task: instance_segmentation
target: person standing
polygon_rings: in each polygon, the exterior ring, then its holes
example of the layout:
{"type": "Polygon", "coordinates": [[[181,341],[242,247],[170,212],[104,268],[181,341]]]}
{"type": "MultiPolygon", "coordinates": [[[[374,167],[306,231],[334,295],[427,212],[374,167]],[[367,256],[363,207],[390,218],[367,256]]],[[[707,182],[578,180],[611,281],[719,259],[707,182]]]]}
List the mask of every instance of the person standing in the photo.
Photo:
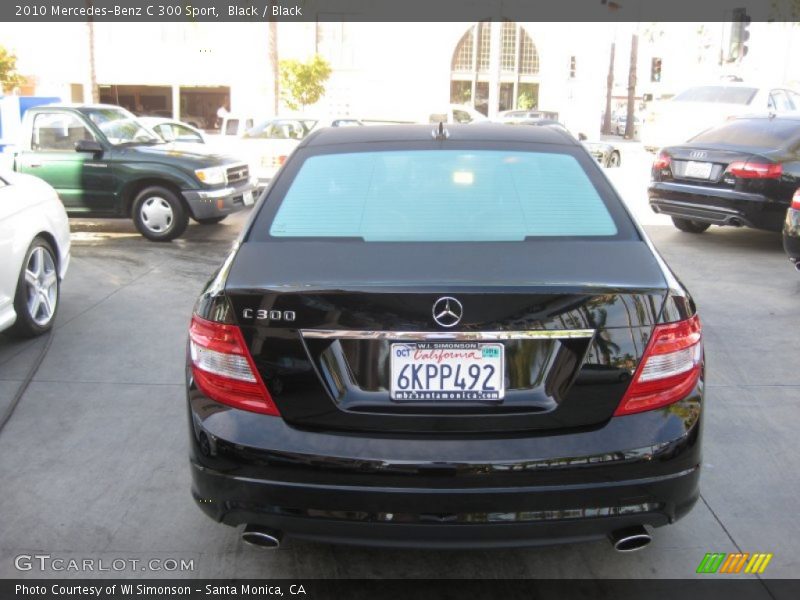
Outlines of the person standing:
{"type": "Polygon", "coordinates": [[[226,103],[223,103],[217,111],[217,129],[222,126],[224,120],[230,113],[226,103]]]}

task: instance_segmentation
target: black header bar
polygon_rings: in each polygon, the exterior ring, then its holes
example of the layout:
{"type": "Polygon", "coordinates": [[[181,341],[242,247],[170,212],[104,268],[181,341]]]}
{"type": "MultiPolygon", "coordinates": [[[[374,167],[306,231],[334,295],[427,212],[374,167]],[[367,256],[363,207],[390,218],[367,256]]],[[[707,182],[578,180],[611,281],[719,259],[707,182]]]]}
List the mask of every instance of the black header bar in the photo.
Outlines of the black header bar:
{"type": "Polygon", "coordinates": [[[486,0],[3,0],[0,4],[0,22],[79,22],[88,20],[116,22],[170,22],[189,21],[212,22],[258,22],[272,20],[289,22],[340,21],[388,22],[471,22],[489,19],[508,19],[521,22],[589,22],[731,21],[735,11],[743,10],[754,21],[800,21],[800,2],[795,0],[486,0]]]}

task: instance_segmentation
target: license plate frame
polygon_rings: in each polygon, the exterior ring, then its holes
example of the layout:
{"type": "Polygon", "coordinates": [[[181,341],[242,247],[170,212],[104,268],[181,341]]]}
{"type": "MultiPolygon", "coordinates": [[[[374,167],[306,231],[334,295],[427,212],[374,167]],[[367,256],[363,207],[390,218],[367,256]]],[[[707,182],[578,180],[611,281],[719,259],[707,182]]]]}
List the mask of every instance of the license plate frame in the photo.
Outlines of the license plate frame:
{"type": "Polygon", "coordinates": [[[505,348],[502,343],[494,342],[406,342],[390,344],[390,399],[396,402],[442,402],[493,403],[502,402],[505,396],[505,348]],[[469,370],[472,365],[477,365],[478,376],[475,378],[476,369],[469,370]],[[400,385],[400,376],[405,376],[404,386],[400,385]],[[428,365],[433,365],[434,370],[429,370],[428,365]],[[450,367],[449,372],[443,367],[450,367]]]}
{"type": "Polygon", "coordinates": [[[684,176],[693,178],[706,180],[710,179],[713,166],[713,164],[709,162],[695,161],[688,161],[684,171],[684,176]]]}

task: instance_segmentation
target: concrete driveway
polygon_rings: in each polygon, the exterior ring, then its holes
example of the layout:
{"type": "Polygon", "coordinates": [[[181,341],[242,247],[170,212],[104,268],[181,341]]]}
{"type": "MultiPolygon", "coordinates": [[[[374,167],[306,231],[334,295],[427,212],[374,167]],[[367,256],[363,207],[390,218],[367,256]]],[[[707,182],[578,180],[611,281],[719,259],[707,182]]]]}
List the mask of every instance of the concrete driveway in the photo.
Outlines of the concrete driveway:
{"type": "MultiPolygon", "coordinates": [[[[194,505],[189,495],[188,444],[182,368],[186,330],[194,299],[227,250],[246,216],[239,215],[216,227],[191,226],[184,239],[164,245],[147,242],[125,221],[73,221],[73,258],[49,351],[0,438],[0,577],[184,576],[189,577],[313,577],[690,578],[706,552],[771,552],[775,555],[762,578],[793,577],[799,572],[800,526],[797,516],[800,476],[795,460],[800,419],[800,372],[797,368],[800,278],[783,256],[779,234],[715,228],[699,236],[681,233],[647,211],[643,190],[649,158],[632,146],[623,156],[623,168],[612,176],[663,254],[695,296],[704,322],[708,377],[702,499],[687,518],[673,526],[656,530],[653,543],[644,552],[616,554],[606,542],[523,550],[477,551],[374,550],[289,541],[276,553],[243,546],[236,530],[210,522],[194,505]],[[111,561],[191,560],[193,569],[184,572],[136,568],[94,573],[14,568],[20,554],[111,561]]],[[[46,341],[20,342],[0,337],[0,414],[17,390],[46,341]]]]}

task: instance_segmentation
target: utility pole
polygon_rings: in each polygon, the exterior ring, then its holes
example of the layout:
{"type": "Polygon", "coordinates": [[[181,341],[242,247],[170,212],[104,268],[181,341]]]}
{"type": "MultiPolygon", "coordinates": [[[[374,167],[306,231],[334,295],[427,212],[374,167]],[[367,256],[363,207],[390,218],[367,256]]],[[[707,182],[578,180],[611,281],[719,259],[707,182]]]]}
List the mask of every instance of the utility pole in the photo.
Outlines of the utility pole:
{"type": "Polygon", "coordinates": [[[635,95],[637,79],[638,53],[638,34],[634,32],[631,39],[631,47],[628,86],[627,113],[625,135],[625,139],[633,139],[635,132],[635,125],[634,121],[635,107],[635,95]]]}
{"type": "Polygon", "coordinates": [[[606,104],[603,125],[603,133],[607,135],[611,133],[611,112],[614,77],[615,53],[615,42],[611,42],[609,68],[607,78],[607,89],[606,104]]]}

